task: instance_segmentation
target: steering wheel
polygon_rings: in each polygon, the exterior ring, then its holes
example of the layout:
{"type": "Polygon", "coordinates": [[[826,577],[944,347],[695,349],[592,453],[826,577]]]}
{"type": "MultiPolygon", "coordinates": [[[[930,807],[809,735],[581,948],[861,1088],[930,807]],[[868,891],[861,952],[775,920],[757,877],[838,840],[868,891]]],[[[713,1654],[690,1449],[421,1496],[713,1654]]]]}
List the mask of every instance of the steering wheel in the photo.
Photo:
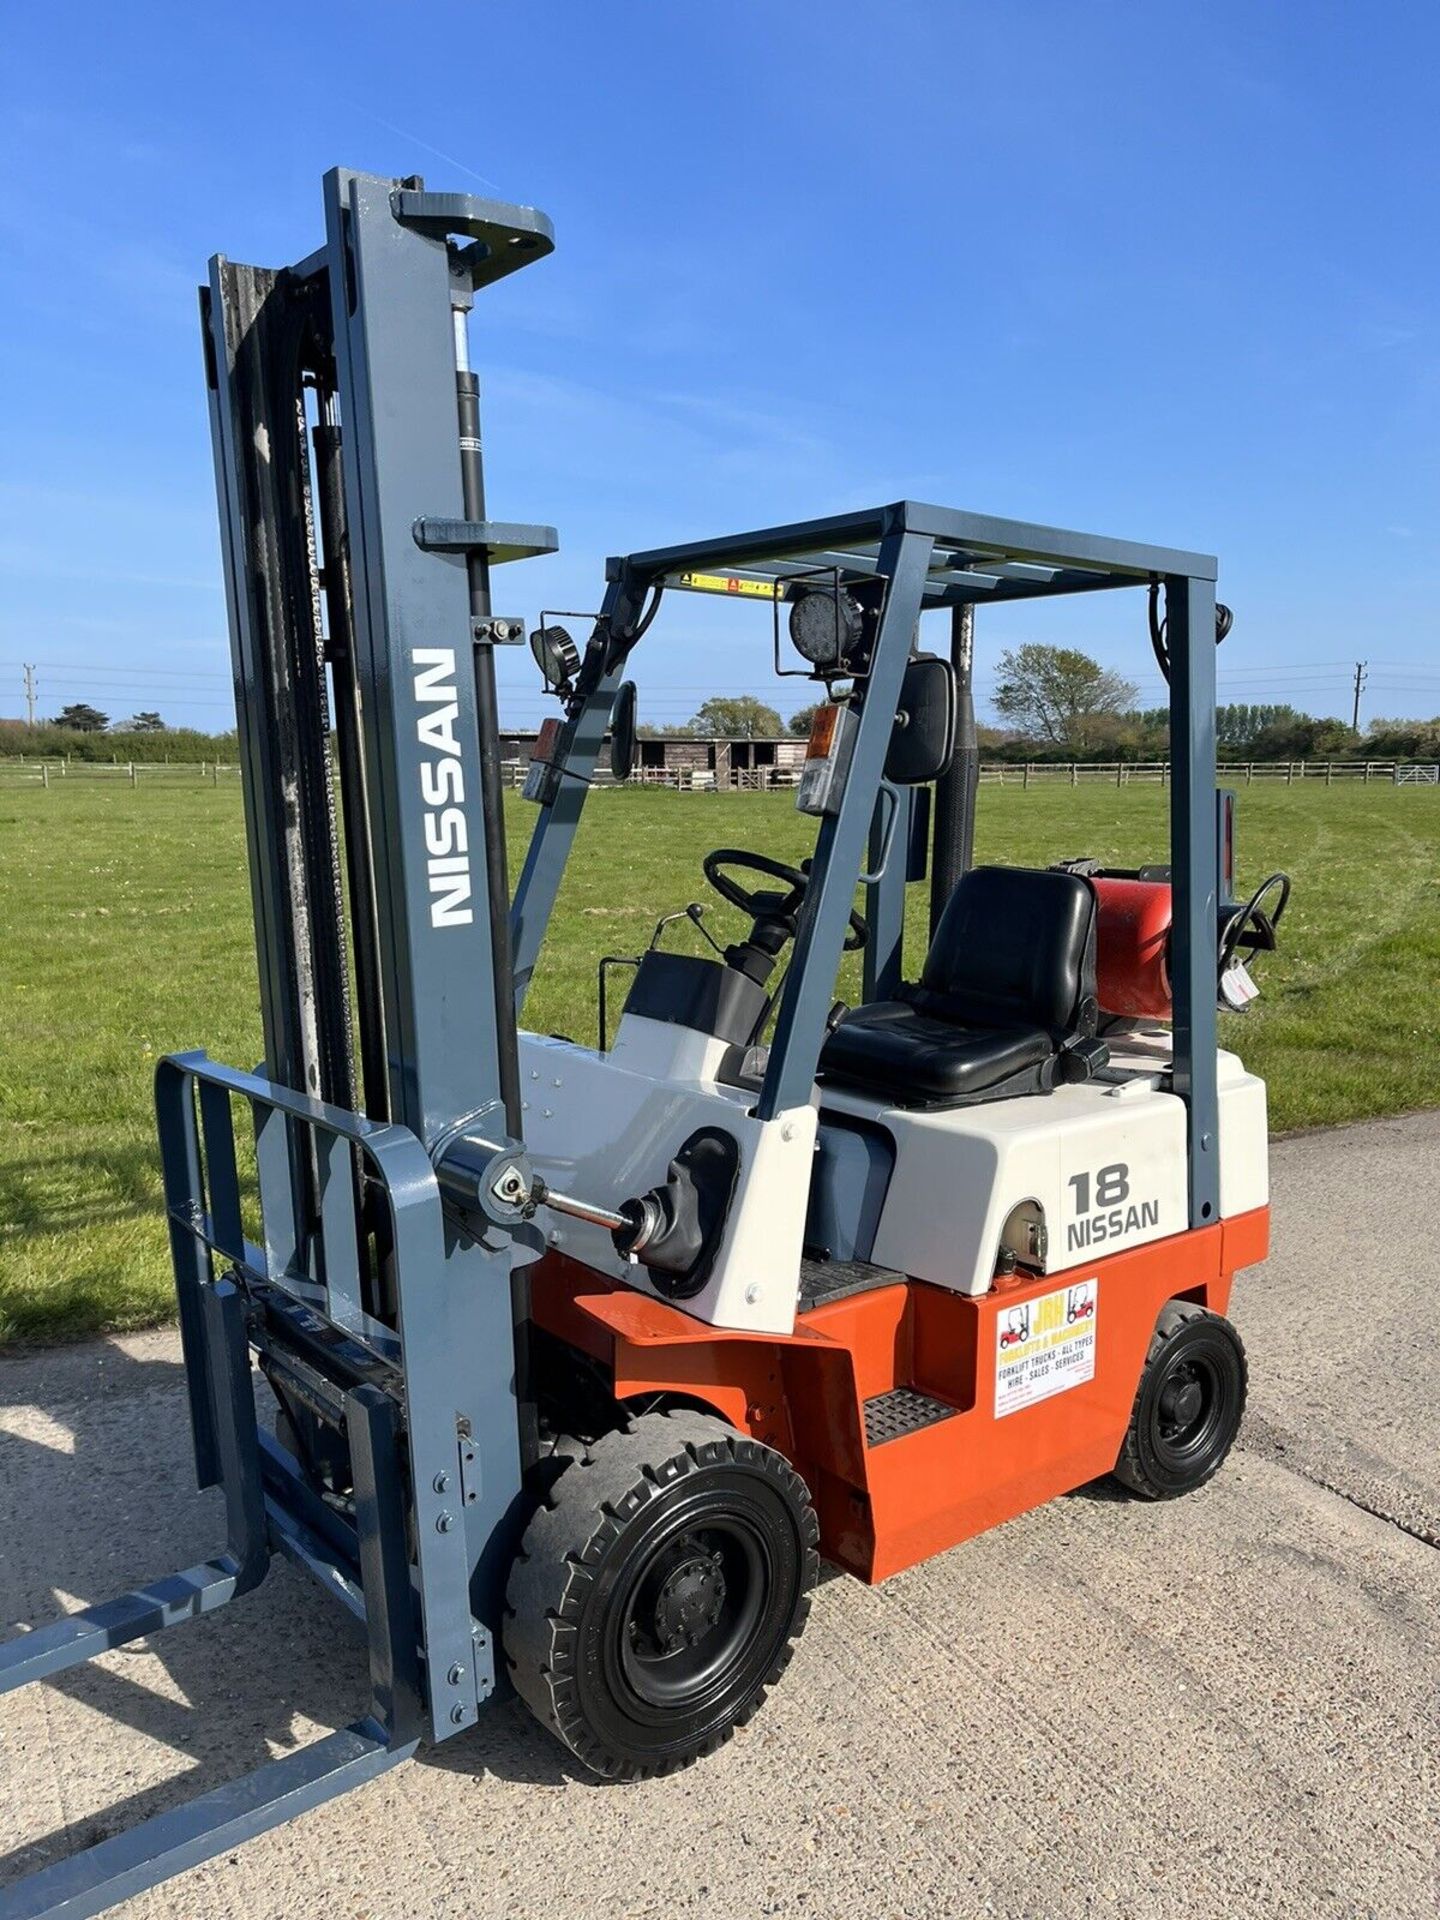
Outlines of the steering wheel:
{"type": "Polygon", "coordinates": [[[1218,950],[1218,974],[1223,975],[1238,959],[1242,944],[1250,953],[1275,951],[1276,931],[1287,906],[1291,891],[1291,878],[1282,871],[1269,876],[1227,922],[1221,935],[1218,950]],[[1267,911],[1264,904],[1270,893],[1277,888],[1279,894],[1273,909],[1267,911]]]}
{"type": "MultiPolygon", "coordinates": [[[[741,849],[720,848],[705,854],[702,864],[705,877],[721,898],[752,919],[789,919],[798,912],[805,897],[810,877],[808,861],[798,868],[765,855],[741,849]],[[733,867],[751,871],[785,883],[786,893],[745,888],[724,869],[733,867]]],[[[868,924],[862,915],[851,910],[844,951],[857,951],[866,945],[869,935],[868,924]]]]}

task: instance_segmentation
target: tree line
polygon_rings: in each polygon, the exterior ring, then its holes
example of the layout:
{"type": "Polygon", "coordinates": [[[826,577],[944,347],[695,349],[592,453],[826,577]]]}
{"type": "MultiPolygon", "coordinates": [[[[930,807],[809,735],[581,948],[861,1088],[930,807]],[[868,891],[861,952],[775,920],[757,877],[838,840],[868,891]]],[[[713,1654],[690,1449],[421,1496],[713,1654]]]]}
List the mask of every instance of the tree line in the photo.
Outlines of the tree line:
{"type": "MultiPolygon", "coordinates": [[[[982,751],[995,758],[1123,761],[1163,760],[1170,752],[1168,707],[1139,708],[1136,685],[1076,649],[1029,644],[1002,653],[992,705],[1008,728],[980,728],[982,751]]],[[[1375,720],[1362,733],[1337,717],[1310,715],[1287,703],[1238,702],[1216,706],[1216,734],[1219,757],[1231,761],[1360,758],[1391,760],[1440,756],[1440,718],[1427,721],[1375,720]]]]}
{"type": "MultiPolygon", "coordinates": [[[[1139,708],[1135,684],[1078,650],[1031,643],[1001,653],[992,705],[1001,724],[977,727],[981,756],[992,760],[1139,762],[1166,759],[1170,749],[1168,708],[1139,708]]],[[[1376,760],[1440,759],[1440,717],[1428,720],[1374,720],[1361,732],[1337,718],[1307,714],[1288,703],[1237,703],[1220,704],[1215,711],[1219,757],[1230,761],[1365,758],[1376,760]]],[[[803,706],[784,721],[776,708],[755,695],[715,696],[703,702],[689,722],[676,726],[640,728],[648,737],[772,738],[807,735],[816,705],[803,706]]]]}
{"type": "Polygon", "coordinates": [[[61,758],[93,763],[125,762],[197,764],[217,761],[234,764],[238,756],[238,743],[235,731],[219,735],[161,725],[157,727],[111,726],[102,713],[103,726],[79,728],[58,719],[39,723],[33,728],[18,720],[0,720],[0,757],[61,758]]]}

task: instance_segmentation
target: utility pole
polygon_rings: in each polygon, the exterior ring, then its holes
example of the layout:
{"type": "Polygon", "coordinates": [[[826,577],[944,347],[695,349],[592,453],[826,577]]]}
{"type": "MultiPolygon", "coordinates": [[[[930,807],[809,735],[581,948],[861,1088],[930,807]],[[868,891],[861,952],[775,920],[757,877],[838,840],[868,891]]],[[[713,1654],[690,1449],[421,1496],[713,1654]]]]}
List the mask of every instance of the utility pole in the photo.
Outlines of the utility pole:
{"type": "Polygon", "coordinates": [[[1352,719],[1352,731],[1359,733],[1360,702],[1362,690],[1365,684],[1368,666],[1368,662],[1357,662],[1355,668],[1352,719]]]}
{"type": "Polygon", "coordinates": [[[27,712],[27,726],[31,731],[35,727],[35,666],[27,664],[23,666],[27,712]]]}

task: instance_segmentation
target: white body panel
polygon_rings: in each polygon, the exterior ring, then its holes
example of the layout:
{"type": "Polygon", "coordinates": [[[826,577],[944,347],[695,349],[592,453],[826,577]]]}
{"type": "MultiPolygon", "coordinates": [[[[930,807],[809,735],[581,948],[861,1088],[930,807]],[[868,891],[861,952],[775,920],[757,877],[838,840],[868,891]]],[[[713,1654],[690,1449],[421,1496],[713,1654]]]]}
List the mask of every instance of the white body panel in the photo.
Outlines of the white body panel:
{"type": "Polygon", "coordinates": [[[1089,1086],[1065,1086],[1054,1093],[935,1113],[886,1109],[874,1115],[896,1138],[896,1162],[871,1255],[875,1262],[970,1295],[990,1290],[1003,1227],[1012,1209],[1026,1200],[1039,1203],[1049,1242],[1042,1270],[1055,1273],[1115,1251],[1183,1231],[1187,1224],[1184,1170],[1185,1113],[1181,1101],[1145,1085],[1127,1098],[1111,1099],[1089,1086]],[[1116,1203],[1101,1206],[1096,1196],[1100,1186],[1108,1197],[1113,1187],[1116,1203]],[[1118,1167],[1126,1172],[1102,1183],[1102,1171],[1118,1167]]]}
{"type": "MultiPolygon", "coordinates": [[[[870,1258],[915,1278],[975,1296],[990,1290],[1006,1218],[1023,1202],[1038,1206],[1048,1235],[1041,1270],[1056,1274],[1187,1230],[1184,1104],[1158,1084],[1169,1059],[1170,1035],[1158,1032],[1117,1041],[1112,1063],[1137,1075],[1124,1083],[1063,1086],[1052,1093],[939,1112],[898,1109],[858,1092],[825,1088],[825,1110],[863,1116],[890,1133],[897,1157],[870,1258]]],[[[609,1055],[543,1036],[520,1034],[525,1136],[534,1167],[554,1187],[612,1207],[664,1181],[671,1158],[696,1127],[719,1124],[732,1133],[740,1147],[740,1171],[724,1239],[703,1292],[676,1305],[709,1325],[773,1333],[792,1331],[817,1125],[815,1107],[799,1108],[764,1124],[753,1117],[754,1093],[716,1079],[734,1049],[688,1028],[625,1015],[609,1055]]],[[[1219,1054],[1221,1216],[1246,1213],[1268,1203],[1266,1089],[1233,1054],[1219,1054]]],[[[662,1299],[645,1267],[616,1255],[607,1230],[550,1215],[550,1243],[603,1273],[662,1299]]]]}
{"type": "Polygon", "coordinates": [[[1236,1055],[1221,1050],[1219,1058],[1220,1152],[1220,1217],[1233,1217],[1268,1205],[1268,1113],[1265,1081],[1247,1072],[1236,1055]]]}
{"type": "MultiPolygon", "coordinates": [[[[987,1105],[933,1112],[896,1109],[860,1094],[826,1090],[825,1108],[865,1116],[885,1128],[896,1141],[896,1164],[877,1227],[872,1260],[918,1278],[974,1296],[990,1291],[1006,1217],[1022,1202],[1038,1203],[1047,1231],[1047,1253],[1036,1265],[1055,1274],[1187,1230],[1186,1117],[1182,1102],[1147,1074],[1116,1086],[1090,1083],[987,1105]]],[[[1265,1087],[1231,1053],[1219,1055],[1222,1218],[1265,1205],[1268,1198],[1265,1087]]],[[[1144,1069],[1150,1048],[1126,1040],[1115,1047],[1115,1065],[1144,1069]]]]}
{"type": "MultiPolygon", "coordinates": [[[[522,1031],[520,1053],[525,1135],[529,1157],[540,1175],[555,1188],[613,1208],[665,1181],[670,1160],[691,1133],[705,1125],[721,1125],[733,1135],[740,1149],[740,1169],[724,1238],[703,1291],[676,1305],[708,1324],[775,1333],[792,1331],[816,1127],[816,1114],[810,1105],[763,1123],[753,1117],[754,1092],[718,1084],[713,1076],[732,1049],[690,1029],[626,1015],[609,1055],[522,1031]]],[[[605,1229],[550,1215],[549,1242],[560,1250],[657,1298],[664,1298],[645,1267],[618,1256],[605,1229]]]]}

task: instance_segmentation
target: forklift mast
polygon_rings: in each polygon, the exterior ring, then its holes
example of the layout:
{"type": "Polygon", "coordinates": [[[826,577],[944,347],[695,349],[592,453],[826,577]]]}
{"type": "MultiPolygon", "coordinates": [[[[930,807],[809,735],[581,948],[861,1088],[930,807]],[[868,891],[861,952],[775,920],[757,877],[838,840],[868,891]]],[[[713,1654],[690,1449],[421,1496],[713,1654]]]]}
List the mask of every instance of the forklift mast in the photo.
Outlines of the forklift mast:
{"type": "MultiPolygon", "coordinates": [[[[493,1679],[489,1647],[498,1595],[485,1569],[519,1490],[527,1428],[516,1390],[515,1340],[525,1321],[519,1262],[539,1249],[533,1231],[479,1197],[519,1163],[522,1147],[493,646],[522,638],[522,623],[492,613],[491,568],[557,548],[555,530],[486,520],[478,383],[468,364],[467,319],[476,292],[552,251],[552,227],[538,212],[336,169],[324,179],[326,244],[295,266],[272,271],[214,259],[201,304],[234,662],[267,1079],[417,1139],[453,1199],[475,1210],[472,1233],[437,1217],[438,1264],[432,1274],[407,1270],[364,1173],[355,1184],[362,1259],[358,1311],[384,1344],[384,1328],[400,1341],[414,1447],[431,1421],[437,1464],[413,1477],[421,1537],[452,1520],[448,1477],[460,1436],[472,1461],[460,1523],[444,1526],[447,1590],[471,1593],[485,1631],[475,1679],[440,1717],[447,1732],[467,1723],[493,1679]],[[423,1289],[424,1313],[404,1308],[423,1289]]],[[[324,1198],[314,1153],[288,1129],[284,1155],[260,1174],[293,1190],[293,1268],[326,1281],[324,1198]]],[[[430,1681],[458,1664],[430,1651],[430,1681]]]]}

